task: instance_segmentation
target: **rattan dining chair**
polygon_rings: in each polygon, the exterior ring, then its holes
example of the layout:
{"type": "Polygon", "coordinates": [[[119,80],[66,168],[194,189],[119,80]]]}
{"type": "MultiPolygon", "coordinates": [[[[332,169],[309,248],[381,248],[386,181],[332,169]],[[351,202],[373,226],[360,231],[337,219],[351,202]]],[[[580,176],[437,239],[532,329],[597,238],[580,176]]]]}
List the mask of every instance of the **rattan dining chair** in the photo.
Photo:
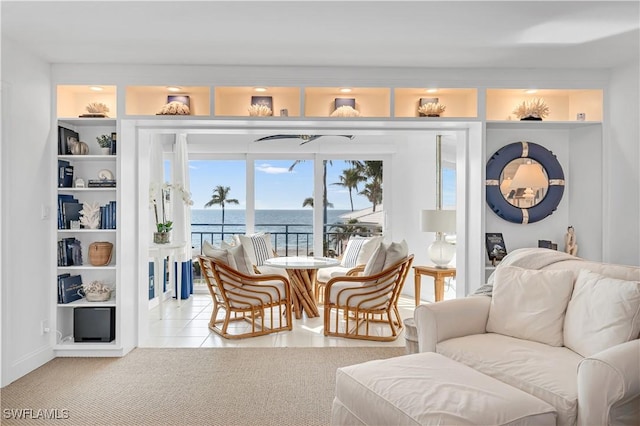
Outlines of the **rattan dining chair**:
{"type": "Polygon", "coordinates": [[[357,339],[384,341],[392,341],[396,339],[403,328],[403,323],[398,310],[398,300],[408,272],[415,256],[409,255],[404,259],[377,274],[366,276],[335,277],[329,280],[325,287],[324,302],[324,335],[357,339]],[[389,335],[379,334],[379,328],[373,329],[372,323],[389,327],[389,335]]]}
{"type": "Polygon", "coordinates": [[[284,277],[279,275],[246,275],[241,273],[219,260],[205,256],[198,256],[199,263],[213,301],[213,310],[209,324],[210,329],[225,338],[233,339],[258,336],[276,332],[292,330],[291,302],[289,281],[284,277]],[[247,322],[250,327],[228,327],[231,323],[237,321],[247,322]],[[217,319],[220,311],[224,311],[224,318],[217,319]]]}

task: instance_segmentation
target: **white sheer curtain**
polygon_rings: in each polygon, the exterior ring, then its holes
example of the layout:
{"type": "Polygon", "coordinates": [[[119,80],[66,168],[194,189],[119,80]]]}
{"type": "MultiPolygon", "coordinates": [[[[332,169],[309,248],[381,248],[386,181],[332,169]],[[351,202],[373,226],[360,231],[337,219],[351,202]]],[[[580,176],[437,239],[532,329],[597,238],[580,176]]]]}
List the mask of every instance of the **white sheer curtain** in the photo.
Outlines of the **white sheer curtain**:
{"type": "Polygon", "coordinates": [[[179,189],[185,190],[185,195],[190,201],[189,190],[189,170],[187,140],[187,135],[182,133],[176,135],[174,147],[174,157],[172,179],[172,186],[174,189],[171,196],[173,219],[174,224],[173,229],[172,241],[176,243],[184,242],[185,246],[180,258],[175,259],[178,261],[183,262],[190,260],[192,255],[191,250],[191,213],[190,204],[185,199],[179,189]]]}
{"type": "Polygon", "coordinates": [[[149,193],[150,203],[150,223],[153,225],[150,227],[152,231],[148,238],[153,242],[153,234],[156,230],[156,218],[153,207],[151,204],[152,199],[156,200],[158,220],[162,222],[162,186],[164,182],[163,151],[163,145],[161,135],[154,135],[151,140],[150,153],[150,177],[149,181],[150,183],[149,193]]]}

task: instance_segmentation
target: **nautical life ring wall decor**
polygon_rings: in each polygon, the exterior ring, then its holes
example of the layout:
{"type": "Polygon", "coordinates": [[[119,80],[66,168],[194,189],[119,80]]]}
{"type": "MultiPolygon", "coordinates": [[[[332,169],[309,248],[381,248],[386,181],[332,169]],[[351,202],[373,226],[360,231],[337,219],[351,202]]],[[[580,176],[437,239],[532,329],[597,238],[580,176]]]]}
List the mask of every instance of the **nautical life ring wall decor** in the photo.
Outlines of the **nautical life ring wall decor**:
{"type": "Polygon", "coordinates": [[[491,209],[500,217],[510,222],[524,224],[537,222],[552,214],[557,208],[563,196],[565,182],[562,167],[553,153],[542,146],[531,142],[522,141],[512,143],[503,147],[494,153],[488,161],[486,168],[486,200],[491,209]],[[519,207],[508,201],[503,192],[505,185],[500,190],[504,180],[503,172],[507,165],[517,159],[529,159],[534,160],[541,165],[546,176],[547,186],[543,196],[536,204],[529,207],[519,207]]]}

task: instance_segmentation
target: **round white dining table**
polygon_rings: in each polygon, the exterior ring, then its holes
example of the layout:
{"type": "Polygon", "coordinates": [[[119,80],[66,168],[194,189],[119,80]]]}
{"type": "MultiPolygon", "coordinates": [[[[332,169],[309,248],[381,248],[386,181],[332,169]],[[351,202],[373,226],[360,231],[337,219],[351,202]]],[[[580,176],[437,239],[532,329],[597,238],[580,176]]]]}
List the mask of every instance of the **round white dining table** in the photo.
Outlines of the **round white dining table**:
{"type": "Polygon", "coordinates": [[[318,317],[319,313],[314,295],[315,275],[318,269],[328,267],[337,266],[340,262],[336,259],[320,257],[286,256],[281,257],[276,257],[265,260],[264,264],[268,266],[282,268],[286,269],[290,278],[291,291],[294,313],[296,319],[301,319],[303,311],[310,317],[318,317]]]}

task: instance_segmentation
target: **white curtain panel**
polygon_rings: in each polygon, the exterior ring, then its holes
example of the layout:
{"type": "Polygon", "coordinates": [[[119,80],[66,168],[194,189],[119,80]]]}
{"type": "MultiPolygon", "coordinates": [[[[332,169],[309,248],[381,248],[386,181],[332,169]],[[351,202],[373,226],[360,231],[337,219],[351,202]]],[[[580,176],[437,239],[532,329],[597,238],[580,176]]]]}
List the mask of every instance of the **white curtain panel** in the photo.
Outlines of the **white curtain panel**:
{"type": "Polygon", "coordinates": [[[162,195],[161,189],[164,181],[163,160],[163,153],[162,140],[160,135],[153,135],[151,140],[150,151],[150,173],[149,180],[150,184],[149,193],[149,216],[150,230],[149,241],[153,241],[153,234],[156,230],[156,224],[154,210],[151,203],[151,199],[157,200],[158,216],[160,221],[162,221],[162,209],[161,211],[162,195]]]}
{"type": "MultiPolygon", "coordinates": [[[[180,253],[181,257],[176,259],[178,261],[187,261],[191,259],[191,224],[190,205],[184,202],[182,194],[174,190],[171,199],[174,225],[172,235],[172,242],[176,243],[185,242],[184,250],[180,253]]],[[[187,193],[190,192],[188,155],[187,140],[187,134],[181,133],[176,135],[174,147],[174,157],[173,178],[172,184],[175,188],[182,187],[187,193]]]]}

